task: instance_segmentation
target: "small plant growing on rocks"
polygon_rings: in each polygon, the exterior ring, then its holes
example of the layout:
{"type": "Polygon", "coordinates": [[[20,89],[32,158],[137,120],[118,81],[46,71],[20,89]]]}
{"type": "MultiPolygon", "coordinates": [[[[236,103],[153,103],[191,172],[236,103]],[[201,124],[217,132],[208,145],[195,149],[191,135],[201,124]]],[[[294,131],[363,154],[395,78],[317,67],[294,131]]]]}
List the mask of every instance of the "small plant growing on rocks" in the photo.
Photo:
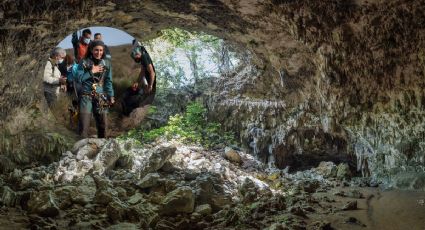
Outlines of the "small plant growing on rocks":
{"type": "Polygon", "coordinates": [[[139,128],[131,130],[126,134],[121,137],[124,138],[134,138],[141,141],[141,143],[151,143],[159,137],[163,137],[169,139],[177,139],[182,141],[185,143],[193,143],[200,144],[206,148],[223,147],[227,145],[231,145],[236,143],[233,133],[224,131],[219,123],[208,121],[206,117],[207,110],[203,105],[198,102],[192,102],[187,105],[186,110],[184,114],[177,114],[170,117],[168,122],[166,125],[156,129],[148,130],[143,130],[139,128]]]}

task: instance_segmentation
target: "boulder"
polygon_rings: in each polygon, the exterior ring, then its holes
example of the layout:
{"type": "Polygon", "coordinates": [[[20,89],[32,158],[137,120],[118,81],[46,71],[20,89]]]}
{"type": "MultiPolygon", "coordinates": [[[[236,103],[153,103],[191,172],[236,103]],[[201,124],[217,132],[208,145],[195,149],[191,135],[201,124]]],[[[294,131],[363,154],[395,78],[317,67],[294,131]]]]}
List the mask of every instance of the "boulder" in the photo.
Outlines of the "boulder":
{"type": "Polygon", "coordinates": [[[346,203],[341,209],[342,210],[357,210],[357,201],[350,201],[346,203]]]}
{"type": "Polygon", "coordinates": [[[159,216],[157,213],[158,209],[154,206],[147,202],[143,202],[146,200],[144,200],[130,208],[129,219],[129,220],[134,221],[141,221],[141,222],[143,229],[148,229],[149,227],[153,227],[159,220],[159,216]]]}
{"type": "Polygon", "coordinates": [[[137,186],[142,189],[146,188],[153,187],[157,186],[159,183],[160,175],[157,173],[150,173],[146,175],[141,181],[137,183],[137,186]]]}
{"type": "Polygon", "coordinates": [[[217,211],[223,208],[227,205],[231,203],[231,198],[228,194],[224,193],[224,189],[222,188],[220,179],[214,176],[208,174],[200,176],[196,179],[196,185],[197,189],[195,195],[196,193],[196,204],[209,204],[214,211],[217,211]]]}
{"type": "Polygon", "coordinates": [[[326,178],[335,177],[336,177],[337,173],[337,169],[336,165],[332,162],[329,162],[323,161],[321,162],[320,162],[319,166],[315,168],[316,172],[326,178]]]}
{"type": "Polygon", "coordinates": [[[84,177],[88,173],[92,171],[95,173],[100,175],[112,168],[119,157],[121,153],[119,143],[114,139],[110,140],[98,139],[83,139],[75,144],[73,150],[75,156],[71,154],[66,154],[59,162],[54,175],[54,180],[60,182],[70,182],[84,177]]]}
{"type": "Polygon", "coordinates": [[[139,174],[141,179],[149,173],[155,172],[162,168],[163,166],[176,151],[176,146],[167,144],[163,144],[152,149],[149,149],[134,156],[133,163],[132,171],[139,174]]]}
{"type": "Polygon", "coordinates": [[[212,209],[210,205],[208,204],[202,204],[204,205],[200,205],[195,208],[195,212],[201,214],[202,216],[211,214],[212,213],[212,209]]]}
{"type": "Polygon", "coordinates": [[[351,177],[351,172],[348,164],[346,163],[342,163],[338,165],[337,170],[337,175],[336,175],[338,179],[347,179],[351,177]]]}
{"type": "Polygon", "coordinates": [[[127,202],[128,203],[131,205],[134,205],[141,202],[144,202],[145,200],[144,196],[140,193],[136,193],[128,199],[127,202]]]}
{"type": "Polygon", "coordinates": [[[68,208],[73,204],[72,199],[73,196],[78,193],[77,190],[78,189],[74,186],[62,186],[64,187],[59,187],[54,190],[54,194],[57,199],[57,204],[60,209],[64,209],[68,208]]]}
{"type": "Polygon", "coordinates": [[[118,197],[118,193],[115,189],[107,187],[108,188],[97,190],[94,201],[98,204],[104,205],[108,205],[111,202],[116,198],[118,197]]]}
{"type": "Polygon", "coordinates": [[[110,220],[114,221],[113,222],[126,220],[130,211],[129,207],[125,204],[117,199],[113,200],[115,201],[110,202],[106,209],[106,212],[110,220]]]}
{"type": "MultiPolygon", "coordinates": [[[[107,141],[106,139],[92,138],[85,138],[87,139],[83,139],[76,142],[72,148],[71,152],[76,155],[80,155],[77,153],[83,148],[87,150],[86,146],[89,146],[93,148],[94,149],[100,149],[107,141]]],[[[84,154],[80,154],[81,157],[84,154]]]]}
{"type": "Polygon", "coordinates": [[[52,191],[44,190],[46,191],[41,191],[32,193],[28,202],[28,211],[29,213],[33,213],[44,217],[54,217],[58,215],[59,213],[59,208],[55,197],[53,192],[52,191]]]}
{"type": "Polygon", "coordinates": [[[194,210],[195,201],[195,197],[193,192],[191,188],[186,186],[183,186],[178,188],[167,194],[161,205],[160,213],[165,215],[169,215],[181,213],[192,213],[194,210]]]}
{"type": "Polygon", "coordinates": [[[239,153],[235,150],[229,147],[226,147],[225,150],[224,154],[224,158],[235,164],[242,164],[242,159],[239,153]]]}
{"type": "Polygon", "coordinates": [[[14,191],[9,187],[8,186],[4,186],[0,188],[0,198],[1,204],[8,207],[12,207],[15,206],[16,199],[16,195],[14,191]]]}
{"type": "Polygon", "coordinates": [[[120,158],[121,154],[120,146],[116,140],[115,139],[111,139],[101,150],[97,155],[93,163],[94,173],[101,175],[112,168],[117,160],[120,158]]]}

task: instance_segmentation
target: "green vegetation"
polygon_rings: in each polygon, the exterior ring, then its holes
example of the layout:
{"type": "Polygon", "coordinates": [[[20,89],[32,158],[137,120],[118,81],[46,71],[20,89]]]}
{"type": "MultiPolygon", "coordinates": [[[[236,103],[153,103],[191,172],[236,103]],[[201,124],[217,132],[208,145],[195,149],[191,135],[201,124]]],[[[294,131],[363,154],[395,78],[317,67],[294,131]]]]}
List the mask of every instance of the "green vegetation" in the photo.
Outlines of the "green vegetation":
{"type": "Polygon", "coordinates": [[[186,112],[183,114],[177,114],[170,117],[168,122],[166,125],[156,129],[148,130],[143,130],[140,128],[133,129],[126,134],[120,137],[123,138],[133,138],[142,142],[140,143],[149,143],[155,141],[159,136],[167,139],[177,139],[185,143],[193,143],[200,144],[207,148],[212,148],[218,146],[235,144],[234,134],[222,131],[220,123],[208,122],[206,118],[206,108],[198,102],[192,102],[187,105],[186,112]]]}

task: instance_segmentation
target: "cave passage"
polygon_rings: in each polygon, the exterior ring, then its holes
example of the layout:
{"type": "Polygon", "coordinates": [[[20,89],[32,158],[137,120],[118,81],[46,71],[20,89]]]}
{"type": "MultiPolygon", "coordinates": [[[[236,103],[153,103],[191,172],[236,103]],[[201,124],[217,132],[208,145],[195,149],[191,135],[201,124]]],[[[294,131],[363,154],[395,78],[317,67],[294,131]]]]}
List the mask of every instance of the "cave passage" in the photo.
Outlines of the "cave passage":
{"type": "MultiPolygon", "coordinates": [[[[138,79],[141,69],[141,64],[132,59],[131,54],[136,46],[132,36],[120,30],[108,27],[88,27],[91,33],[87,38],[103,40],[108,50],[106,58],[110,58],[112,65],[112,82],[117,103],[109,108],[108,123],[108,137],[116,137],[133,128],[139,128],[140,124],[145,129],[158,128],[166,123],[170,116],[185,112],[187,104],[195,100],[204,101],[218,79],[227,77],[234,73],[244,65],[249,65],[246,52],[239,52],[234,46],[220,38],[200,32],[191,32],[177,28],[163,29],[156,38],[138,43],[145,48],[153,62],[156,78],[156,88],[155,99],[152,105],[135,107],[131,114],[123,115],[123,104],[125,100],[138,100],[139,97],[123,98],[124,93],[129,92],[132,86],[138,79]]],[[[59,93],[59,98],[51,109],[57,120],[66,127],[76,133],[78,126],[78,103],[75,98],[76,92],[71,86],[67,93],[59,93]]],[[[76,65],[75,69],[79,69],[71,39],[71,33],[57,45],[66,49],[65,61],[59,65],[61,75],[71,71],[72,65],[65,62],[72,62],[76,65]]],[[[95,122],[92,117],[90,135],[94,136],[96,132],[95,122]]],[[[79,39],[85,36],[83,27],[77,34],[79,39]]],[[[68,79],[66,84],[70,85],[68,79]]]]}

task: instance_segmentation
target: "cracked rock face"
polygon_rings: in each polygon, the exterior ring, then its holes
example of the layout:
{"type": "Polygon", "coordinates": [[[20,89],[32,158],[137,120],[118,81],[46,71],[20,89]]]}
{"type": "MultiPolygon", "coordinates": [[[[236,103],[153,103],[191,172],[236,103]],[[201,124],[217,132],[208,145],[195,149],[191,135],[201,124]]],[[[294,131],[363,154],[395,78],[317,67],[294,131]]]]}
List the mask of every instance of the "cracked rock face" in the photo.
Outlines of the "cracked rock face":
{"type": "MultiPolygon", "coordinates": [[[[413,176],[425,168],[423,110],[425,103],[424,81],[425,69],[425,19],[423,15],[425,5],[418,1],[391,0],[353,1],[281,1],[277,0],[261,1],[224,0],[220,1],[153,1],[147,2],[125,1],[94,1],[82,0],[56,1],[46,0],[34,2],[5,0],[0,5],[0,123],[2,139],[1,152],[30,148],[20,139],[31,130],[37,130],[39,124],[31,121],[44,116],[47,111],[42,102],[42,71],[48,51],[68,34],[79,28],[95,25],[109,26],[123,30],[142,40],[155,37],[159,30],[174,26],[192,30],[200,30],[228,40],[241,48],[251,50],[255,57],[252,64],[230,78],[221,79],[214,89],[217,93],[208,100],[211,117],[238,133],[241,140],[250,151],[264,161],[282,168],[293,165],[300,156],[317,159],[315,163],[331,158],[354,164],[364,175],[387,179],[394,182],[400,174],[413,176]],[[65,23],[57,23],[55,15],[56,9],[68,9],[60,16],[65,23]]],[[[32,148],[37,149],[38,142],[34,142],[32,148]]],[[[24,151],[23,157],[29,156],[29,151],[24,151]]]]}

